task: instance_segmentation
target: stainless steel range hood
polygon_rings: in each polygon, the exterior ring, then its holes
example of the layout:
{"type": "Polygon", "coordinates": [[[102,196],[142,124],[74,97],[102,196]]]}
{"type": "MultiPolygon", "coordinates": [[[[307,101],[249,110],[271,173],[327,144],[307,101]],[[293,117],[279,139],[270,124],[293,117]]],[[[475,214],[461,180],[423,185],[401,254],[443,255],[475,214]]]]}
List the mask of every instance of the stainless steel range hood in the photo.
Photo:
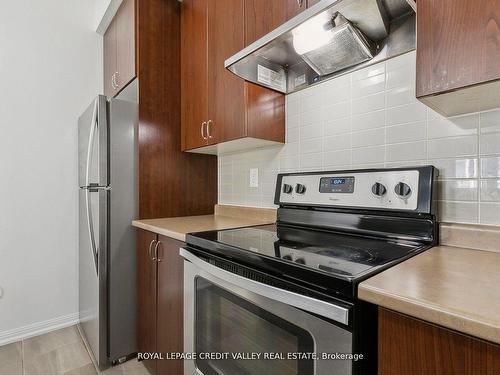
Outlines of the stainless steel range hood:
{"type": "Polygon", "coordinates": [[[406,0],[322,0],[225,61],[225,67],[246,80],[285,93],[292,93],[314,84],[390,58],[415,49],[415,15],[413,9],[406,0]]]}

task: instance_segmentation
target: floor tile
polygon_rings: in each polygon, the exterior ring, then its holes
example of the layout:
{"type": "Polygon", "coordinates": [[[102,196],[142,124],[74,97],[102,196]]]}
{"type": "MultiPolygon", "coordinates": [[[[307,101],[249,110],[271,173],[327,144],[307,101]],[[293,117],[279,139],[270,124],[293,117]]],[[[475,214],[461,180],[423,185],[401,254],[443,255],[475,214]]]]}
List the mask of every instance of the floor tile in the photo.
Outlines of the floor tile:
{"type": "Polygon", "coordinates": [[[56,350],[57,354],[58,362],[58,368],[61,373],[64,373],[84,366],[92,363],[89,355],[82,341],[76,343],[68,345],[56,350]]]}
{"type": "Polygon", "coordinates": [[[24,375],[59,375],[57,368],[57,360],[55,350],[35,357],[31,359],[24,362],[24,375]]]}
{"type": "Polygon", "coordinates": [[[25,360],[25,375],[36,375],[40,374],[51,375],[57,375],[66,373],[73,370],[79,369],[88,365],[91,364],[90,358],[82,342],[76,342],[59,348],[47,353],[35,356],[25,360]]]}
{"type": "Polygon", "coordinates": [[[22,361],[12,362],[12,361],[8,363],[0,363],[0,374],[5,375],[22,375],[23,373],[22,365],[22,361]]]}
{"type": "Polygon", "coordinates": [[[148,371],[141,362],[139,362],[135,359],[134,359],[117,366],[114,366],[104,371],[101,371],[100,374],[105,375],[149,375],[148,371]]]}
{"type": "MultiPolygon", "coordinates": [[[[22,346],[21,342],[17,342],[0,347],[0,371],[7,365],[13,363],[22,362],[22,346]]],[[[3,374],[2,370],[0,374],[3,374]]]]}
{"type": "Polygon", "coordinates": [[[96,370],[86,349],[82,339],[79,334],[76,326],[52,332],[16,343],[0,347],[0,375],[95,375],[99,374],[110,375],[150,375],[143,364],[134,359],[100,372],[96,370]]]}
{"type": "Polygon", "coordinates": [[[24,358],[28,360],[36,356],[50,352],[64,346],[82,341],[75,326],[70,327],[55,331],[39,336],[28,339],[23,341],[24,358]]]}
{"type": "Polygon", "coordinates": [[[62,374],[65,375],[97,375],[97,372],[93,364],[91,363],[87,365],[64,373],[62,374]]]}

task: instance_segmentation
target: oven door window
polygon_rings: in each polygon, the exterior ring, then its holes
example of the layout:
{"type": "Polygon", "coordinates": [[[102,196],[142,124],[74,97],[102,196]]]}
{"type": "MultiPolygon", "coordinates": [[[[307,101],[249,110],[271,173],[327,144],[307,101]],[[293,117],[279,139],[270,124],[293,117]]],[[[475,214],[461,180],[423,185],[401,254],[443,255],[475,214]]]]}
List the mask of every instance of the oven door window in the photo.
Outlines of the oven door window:
{"type": "Polygon", "coordinates": [[[197,368],[205,375],[260,375],[264,374],[283,375],[312,375],[314,371],[314,364],[312,359],[304,360],[282,359],[268,360],[263,359],[265,353],[283,353],[286,359],[287,353],[306,352],[310,353],[314,351],[314,340],[309,332],[277,316],[238,296],[223,289],[201,277],[196,277],[196,297],[195,350],[198,354],[203,353],[230,353],[227,359],[215,359],[197,358],[196,363],[197,368]],[[231,353],[261,353],[260,359],[234,359],[231,353]]]}

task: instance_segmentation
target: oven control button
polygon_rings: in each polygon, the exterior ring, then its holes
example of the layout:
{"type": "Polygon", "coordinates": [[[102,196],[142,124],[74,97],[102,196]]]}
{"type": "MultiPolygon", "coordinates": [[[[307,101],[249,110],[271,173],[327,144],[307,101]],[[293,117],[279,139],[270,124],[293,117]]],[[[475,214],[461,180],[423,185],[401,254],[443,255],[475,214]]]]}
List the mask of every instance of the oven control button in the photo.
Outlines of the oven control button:
{"type": "Polygon", "coordinates": [[[378,182],[372,186],[372,193],[377,196],[380,197],[384,196],[385,195],[387,191],[386,187],[382,184],[378,182]]]}
{"type": "Polygon", "coordinates": [[[300,264],[304,264],[306,263],[304,258],[297,258],[295,261],[295,262],[300,264]]]}
{"type": "Polygon", "coordinates": [[[409,185],[405,183],[401,182],[400,182],[395,186],[395,190],[394,190],[397,195],[402,198],[407,198],[411,195],[412,191],[409,185]]]}
{"type": "Polygon", "coordinates": [[[293,188],[292,185],[287,184],[283,184],[283,189],[282,187],[283,193],[290,194],[293,192],[293,188]]]}
{"type": "Polygon", "coordinates": [[[295,188],[296,193],[299,194],[304,194],[306,190],[306,186],[302,184],[297,184],[295,188]]]}

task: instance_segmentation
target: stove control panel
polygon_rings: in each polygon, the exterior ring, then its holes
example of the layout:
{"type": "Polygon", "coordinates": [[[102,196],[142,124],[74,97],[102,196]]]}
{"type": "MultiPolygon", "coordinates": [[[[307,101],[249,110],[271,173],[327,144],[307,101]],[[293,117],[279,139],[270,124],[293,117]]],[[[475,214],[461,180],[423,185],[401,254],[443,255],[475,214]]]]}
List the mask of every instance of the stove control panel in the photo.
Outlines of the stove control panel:
{"type": "Polygon", "coordinates": [[[419,198],[420,170],[418,168],[405,170],[401,169],[376,171],[370,170],[365,171],[327,172],[323,174],[312,172],[293,174],[284,174],[278,181],[281,185],[279,197],[279,204],[286,204],[355,207],[363,207],[375,209],[389,209],[414,211],[418,208],[419,198]]]}

